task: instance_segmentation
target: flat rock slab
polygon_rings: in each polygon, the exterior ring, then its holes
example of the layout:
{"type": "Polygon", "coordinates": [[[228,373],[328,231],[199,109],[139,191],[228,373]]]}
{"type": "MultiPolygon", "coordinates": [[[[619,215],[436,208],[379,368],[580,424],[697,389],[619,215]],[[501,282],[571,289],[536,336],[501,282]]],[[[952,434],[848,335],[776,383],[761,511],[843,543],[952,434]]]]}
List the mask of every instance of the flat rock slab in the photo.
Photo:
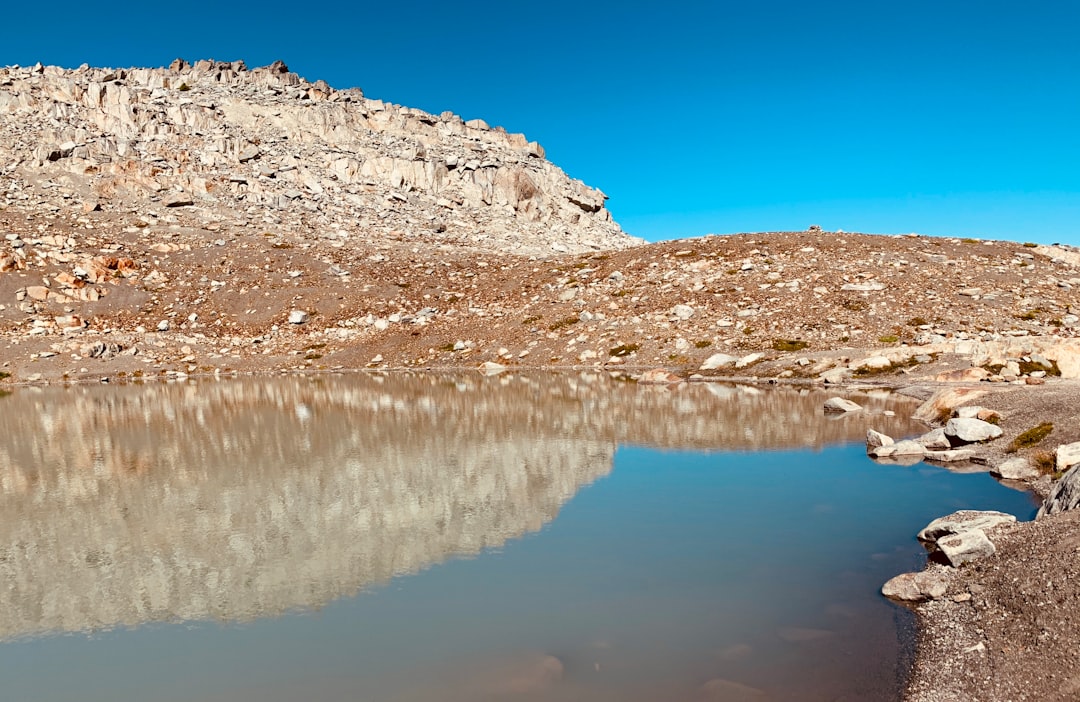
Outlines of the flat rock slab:
{"type": "Polygon", "coordinates": [[[1075,443],[1065,444],[1058,447],[1056,451],[1056,469],[1059,471],[1065,471],[1080,463],[1080,441],[1075,443]]]}
{"type": "Polygon", "coordinates": [[[718,353],[711,356],[700,366],[700,370],[713,370],[734,364],[739,360],[737,357],[722,353],[718,353]]]}
{"type": "Polygon", "coordinates": [[[942,462],[952,462],[969,461],[976,456],[976,451],[972,449],[962,448],[961,449],[939,450],[928,450],[925,454],[925,459],[928,460],[942,462]]]}
{"type": "Polygon", "coordinates": [[[884,584],[881,591],[884,596],[894,600],[906,602],[922,602],[943,597],[947,591],[948,579],[944,573],[930,571],[925,571],[917,573],[904,573],[891,579],[884,584]]]}
{"type": "Polygon", "coordinates": [[[972,531],[984,532],[1002,524],[1013,523],[1017,521],[1014,515],[996,511],[961,510],[934,520],[921,530],[916,537],[921,541],[928,542],[935,542],[946,536],[972,531]]]}
{"type": "Polygon", "coordinates": [[[824,410],[827,412],[839,413],[856,412],[864,409],[855,402],[839,397],[834,397],[828,399],[824,404],[824,410]]]}
{"type": "Polygon", "coordinates": [[[949,420],[944,429],[945,434],[953,445],[958,445],[974,443],[991,440],[999,437],[1004,433],[1001,428],[988,422],[974,418],[961,418],[957,417],[949,420]]]}
{"type": "Polygon", "coordinates": [[[681,377],[664,369],[652,369],[642,373],[638,380],[639,383],[646,384],[672,384],[682,382],[681,377]]]}
{"type": "Polygon", "coordinates": [[[1027,458],[1017,457],[1006,461],[990,469],[991,474],[1003,479],[1012,480],[1030,480],[1037,479],[1041,474],[1039,470],[1033,466],[1027,458]]]}

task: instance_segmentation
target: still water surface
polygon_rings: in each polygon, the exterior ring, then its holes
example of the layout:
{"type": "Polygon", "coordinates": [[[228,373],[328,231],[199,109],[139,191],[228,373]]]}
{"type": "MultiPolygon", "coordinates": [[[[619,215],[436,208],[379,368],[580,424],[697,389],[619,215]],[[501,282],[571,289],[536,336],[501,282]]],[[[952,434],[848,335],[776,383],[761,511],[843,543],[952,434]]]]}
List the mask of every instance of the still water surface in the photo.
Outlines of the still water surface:
{"type": "Polygon", "coordinates": [[[925,560],[912,534],[933,518],[960,508],[1000,509],[1029,519],[1034,503],[983,474],[954,474],[934,466],[879,466],[866,458],[861,439],[869,425],[895,436],[918,434],[911,400],[882,393],[851,396],[869,411],[837,418],[822,415],[826,391],[695,384],[669,388],[642,387],[592,375],[501,376],[365,375],[145,386],[23,389],[0,399],[0,666],[5,700],[421,701],[888,700],[899,693],[912,623],[908,614],[877,595],[881,582],[925,560]]]}

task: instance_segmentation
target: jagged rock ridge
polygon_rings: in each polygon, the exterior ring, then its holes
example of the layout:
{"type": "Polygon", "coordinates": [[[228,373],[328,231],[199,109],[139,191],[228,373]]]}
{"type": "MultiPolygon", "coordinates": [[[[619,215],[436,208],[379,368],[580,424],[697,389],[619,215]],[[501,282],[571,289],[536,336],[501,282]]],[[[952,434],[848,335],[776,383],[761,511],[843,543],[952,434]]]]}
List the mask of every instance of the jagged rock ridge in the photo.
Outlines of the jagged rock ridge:
{"type": "Polygon", "coordinates": [[[8,176],[6,199],[11,203],[56,209],[56,190],[86,208],[138,212],[150,207],[174,207],[194,226],[285,226],[300,234],[341,240],[389,238],[437,244],[461,244],[530,254],[620,248],[640,242],[622,232],[604,205],[606,195],[571,178],[545,159],[544,149],[522,136],[447,112],[438,115],[366,98],[360,89],[335,90],[321,80],[311,83],[290,72],[282,62],[249,71],[242,61],[227,63],[205,60],[190,64],[178,59],[168,68],[107,69],[83,67],[73,70],[44,66],[0,68],[0,171],[8,176]]]}

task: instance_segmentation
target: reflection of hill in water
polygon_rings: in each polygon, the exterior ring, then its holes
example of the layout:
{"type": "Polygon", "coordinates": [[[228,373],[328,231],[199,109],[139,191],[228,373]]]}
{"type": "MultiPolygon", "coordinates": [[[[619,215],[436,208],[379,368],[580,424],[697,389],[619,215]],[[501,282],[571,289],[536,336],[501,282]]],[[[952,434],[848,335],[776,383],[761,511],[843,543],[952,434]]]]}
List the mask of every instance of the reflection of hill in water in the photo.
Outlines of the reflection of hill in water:
{"type": "MultiPolygon", "coordinates": [[[[473,554],[542,527],[583,486],[610,472],[616,444],[627,442],[666,447],[752,448],[811,446],[862,436],[865,421],[820,419],[824,392],[694,386],[668,390],[615,383],[596,376],[535,376],[492,378],[473,376],[362,376],[339,378],[211,382],[189,385],[26,389],[0,401],[0,559],[0,637],[135,624],[164,619],[242,619],[320,604],[398,575],[412,573],[456,555],[473,554]]],[[[881,418],[877,428],[900,434],[909,426],[904,420],[881,418]]]]}

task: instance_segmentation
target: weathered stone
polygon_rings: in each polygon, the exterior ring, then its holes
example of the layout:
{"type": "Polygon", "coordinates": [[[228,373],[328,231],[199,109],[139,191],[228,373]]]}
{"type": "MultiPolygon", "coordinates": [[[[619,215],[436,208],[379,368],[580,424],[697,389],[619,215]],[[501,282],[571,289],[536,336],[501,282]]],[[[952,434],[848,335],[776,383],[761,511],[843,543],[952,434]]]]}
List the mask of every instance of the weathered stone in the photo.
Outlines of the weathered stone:
{"type": "Polygon", "coordinates": [[[191,196],[184,193],[171,193],[163,197],[162,202],[163,206],[170,208],[189,206],[193,205],[194,201],[191,196]]]}
{"type": "Polygon", "coordinates": [[[824,404],[824,411],[834,413],[843,413],[861,411],[863,408],[855,402],[839,397],[828,398],[824,404]]]}
{"type": "Polygon", "coordinates": [[[987,394],[986,390],[971,388],[944,388],[939,390],[918,408],[914,414],[915,419],[926,422],[937,421],[942,412],[949,411],[957,407],[987,394]]]}
{"type": "Polygon", "coordinates": [[[905,573],[892,578],[883,585],[881,591],[884,596],[894,600],[909,602],[922,602],[941,598],[946,594],[948,586],[948,578],[941,572],[927,571],[916,573],[905,573]]]}
{"type": "Polygon", "coordinates": [[[49,293],[49,289],[43,286],[28,286],[26,289],[26,293],[31,299],[39,301],[44,301],[48,299],[49,293]]]}
{"type": "Polygon", "coordinates": [[[764,354],[759,352],[755,352],[742,357],[737,360],[735,364],[735,368],[739,369],[747,367],[755,363],[764,358],[764,354]]]}
{"type": "Polygon", "coordinates": [[[945,536],[958,534],[971,531],[985,531],[1001,525],[1016,522],[1016,517],[1006,513],[995,511],[960,510],[952,514],[935,519],[920,531],[917,536],[920,541],[929,542],[935,542],[945,536]]]}
{"type": "Polygon", "coordinates": [[[300,325],[306,323],[308,320],[309,316],[307,312],[302,310],[294,310],[289,313],[288,320],[289,324],[300,325]]]}
{"type": "Polygon", "coordinates": [[[953,462],[968,461],[976,456],[976,452],[972,449],[952,449],[948,450],[928,450],[925,454],[925,459],[940,462],[953,462]]]}
{"type": "Polygon", "coordinates": [[[920,458],[926,454],[925,448],[916,441],[910,440],[902,440],[889,445],[884,445],[873,449],[869,452],[872,457],[878,458],[914,457],[920,458]]]}
{"type": "Polygon", "coordinates": [[[1055,465],[1057,471],[1062,472],[1070,469],[1074,466],[1080,463],[1080,442],[1076,442],[1059,446],[1056,450],[1055,455],[1056,460],[1055,465]]]}
{"type": "Polygon", "coordinates": [[[944,433],[949,439],[951,444],[955,446],[992,440],[1001,436],[1003,432],[1001,428],[988,422],[972,418],[954,418],[949,420],[944,429],[944,433]]]}
{"type": "Polygon", "coordinates": [[[711,356],[700,366],[700,370],[713,370],[727,366],[732,365],[738,361],[737,357],[722,353],[718,353],[711,356]]]}
{"type": "Polygon", "coordinates": [[[889,446],[895,444],[894,439],[884,434],[873,429],[867,430],[866,445],[868,454],[872,450],[884,446],[889,446]]]}
{"type": "Polygon", "coordinates": [[[996,552],[996,548],[983,531],[973,530],[940,538],[936,542],[937,547],[945,557],[950,565],[957,567],[965,563],[991,556],[996,552]]]}
{"type": "Polygon", "coordinates": [[[890,360],[884,356],[877,355],[869,357],[858,362],[855,366],[857,368],[864,368],[870,370],[884,370],[889,368],[893,365],[890,360]]]}
{"type": "Polygon", "coordinates": [[[916,439],[924,447],[929,450],[946,450],[950,449],[952,445],[947,437],[943,428],[936,428],[916,439]]]}
{"type": "Polygon", "coordinates": [[[694,308],[688,305],[682,304],[678,304],[672,308],[671,313],[676,319],[683,320],[689,320],[694,314],[694,308]]]}
{"type": "Polygon", "coordinates": [[[1000,478],[1010,480],[1032,480],[1038,478],[1041,474],[1039,470],[1026,458],[1022,457],[1016,457],[1003,462],[991,468],[990,473],[1000,478]]]}
{"type": "MultiPolygon", "coordinates": [[[[1040,508],[1036,518],[1040,518],[1050,514],[1054,514],[1074,509],[1080,504],[1080,463],[1070,468],[1065,473],[1054,485],[1053,489],[1040,508]]],[[[1070,444],[1070,446],[1078,446],[1078,444],[1070,444]]]]}

